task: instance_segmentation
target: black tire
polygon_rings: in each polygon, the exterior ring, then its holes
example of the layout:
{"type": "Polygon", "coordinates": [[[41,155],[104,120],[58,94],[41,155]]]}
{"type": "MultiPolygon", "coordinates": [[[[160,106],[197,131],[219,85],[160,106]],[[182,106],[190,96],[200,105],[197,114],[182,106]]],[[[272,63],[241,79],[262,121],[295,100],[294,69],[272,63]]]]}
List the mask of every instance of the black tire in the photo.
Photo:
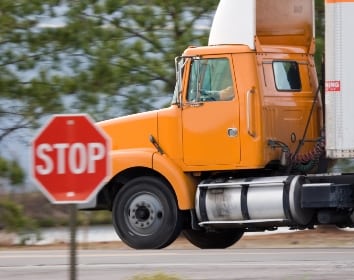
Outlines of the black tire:
{"type": "Polygon", "coordinates": [[[241,239],[243,235],[243,231],[239,229],[225,230],[209,231],[203,230],[205,229],[199,230],[185,229],[183,233],[187,240],[197,247],[201,249],[224,249],[231,246],[241,239]]]}
{"type": "Polygon", "coordinates": [[[159,178],[145,176],[134,179],[127,183],[118,193],[114,201],[112,212],[113,222],[115,229],[121,240],[131,247],[137,249],[160,249],[169,245],[177,238],[181,231],[182,220],[181,217],[181,212],[178,208],[175,196],[166,182],[159,178]]]}

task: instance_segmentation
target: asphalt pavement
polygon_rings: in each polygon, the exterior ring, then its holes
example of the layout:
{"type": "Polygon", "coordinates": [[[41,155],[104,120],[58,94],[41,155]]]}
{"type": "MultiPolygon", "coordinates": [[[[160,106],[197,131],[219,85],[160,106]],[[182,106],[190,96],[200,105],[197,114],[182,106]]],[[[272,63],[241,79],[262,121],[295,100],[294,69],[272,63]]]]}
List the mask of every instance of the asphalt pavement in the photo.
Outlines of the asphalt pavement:
{"type": "MultiPolygon", "coordinates": [[[[77,273],[77,279],[84,280],[131,280],[135,275],[162,273],[178,276],[181,280],[188,279],[199,280],[262,279],[277,280],[292,279],[317,280],[338,279],[354,279],[354,248],[317,248],[275,249],[246,249],[232,248],[223,250],[175,249],[153,250],[143,250],[139,251],[127,249],[113,250],[79,250],[76,269],[77,273]]],[[[0,250],[0,279],[13,280],[37,280],[46,279],[57,280],[70,279],[70,259],[68,250],[0,250]]]]}

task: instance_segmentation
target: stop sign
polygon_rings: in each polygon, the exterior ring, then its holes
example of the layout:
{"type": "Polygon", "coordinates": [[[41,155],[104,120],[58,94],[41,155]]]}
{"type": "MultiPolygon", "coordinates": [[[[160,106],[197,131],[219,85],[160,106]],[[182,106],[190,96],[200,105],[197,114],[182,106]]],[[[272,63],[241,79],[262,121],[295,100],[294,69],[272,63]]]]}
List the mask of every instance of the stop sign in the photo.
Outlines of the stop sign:
{"type": "Polygon", "coordinates": [[[89,201],[99,190],[102,184],[109,177],[110,167],[108,153],[110,149],[110,140],[102,130],[94,124],[92,120],[85,114],[79,114],[75,115],[56,115],[51,118],[34,139],[32,143],[32,177],[37,181],[40,188],[52,203],[84,203],[89,201]]]}

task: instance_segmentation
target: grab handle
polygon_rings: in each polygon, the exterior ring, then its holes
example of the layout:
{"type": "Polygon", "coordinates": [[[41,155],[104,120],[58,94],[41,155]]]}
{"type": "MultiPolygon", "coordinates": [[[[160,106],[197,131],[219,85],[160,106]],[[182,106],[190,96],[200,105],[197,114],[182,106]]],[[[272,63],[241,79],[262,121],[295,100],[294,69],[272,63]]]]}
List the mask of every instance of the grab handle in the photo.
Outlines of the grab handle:
{"type": "Polygon", "coordinates": [[[251,109],[252,111],[251,102],[251,95],[255,93],[255,89],[253,86],[251,89],[247,91],[246,96],[246,104],[247,112],[246,110],[247,118],[247,129],[248,133],[251,137],[255,137],[256,135],[256,133],[252,130],[251,126],[252,120],[252,116],[251,109]]]}

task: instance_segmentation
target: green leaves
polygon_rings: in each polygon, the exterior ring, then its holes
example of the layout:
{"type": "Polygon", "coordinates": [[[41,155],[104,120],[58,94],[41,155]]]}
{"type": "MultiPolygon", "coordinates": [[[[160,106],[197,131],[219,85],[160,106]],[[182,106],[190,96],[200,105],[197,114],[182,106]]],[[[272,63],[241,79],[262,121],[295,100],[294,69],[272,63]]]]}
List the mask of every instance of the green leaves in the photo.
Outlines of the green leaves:
{"type": "Polygon", "coordinates": [[[205,42],[207,37],[207,30],[201,34],[195,35],[196,21],[207,18],[211,22],[211,16],[216,6],[215,1],[165,1],[157,0],[143,1],[103,0],[63,1],[45,0],[23,1],[1,1],[0,34],[0,83],[2,90],[0,98],[0,119],[6,118],[7,111],[1,100],[17,101],[16,112],[18,118],[29,121],[34,126],[41,115],[64,112],[90,112],[96,120],[114,116],[118,110],[122,115],[155,108],[157,100],[171,95],[175,81],[173,59],[183,51],[188,45],[205,42]]]}
{"type": "MultiPolygon", "coordinates": [[[[196,30],[199,21],[209,22],[217,4],[217,1],[127,0],[0,0],[0,142],[9,135],[18,130],[39,127],[42,118],[54,113],[87,113],[97,120],[154,109],[159,106],[166,104],[172,95],[175,82],[174,65],[174,57],[181,54],[187,46],[205,43],[208,36],[208,29],[201,32],[196,30]]],[[[0,177],[8,177],[13,185],[23,181],[23,175],[13,161],[7,162],[0,158],[0,177]]]]}
{"type": "MultiPolygon", "coordinates": [[[[173,59],[189,45],[206,45],[211,20],[217,4],[215,0],[198,1],[194,0],[133,0],[92,0],[68,1],[52,0],[19,1],[2,0],[0,4],[0,84],[2,91],[0,97],[0,113],[0,119],[6,118],[6,111],[2,105],[1,99],[15,100],[21,103],[16,112],[24,120],[29,117],[32,124],[43,114],[66,112],[90,111],[95,119],[100,120],[107,117],[108,112],[116,112],[118,107],[120,114],[127,114],[157,107],[155,100],[169,97],[172,93],[175,81],[173,59]],[[76,102],[66,102],[66,96],[70,96],[70,100],[76,99],[76,102]],[[29,116],[29,112],[35,112],[35,118],[29,116]]],[[[318,36],[323,38],[323,1],[316,1],[318,36]]]]}
{"type": "MultiPolygon", "coordinates": [[[[325,17],[325,12],[324,1],[320,0],[316,0],[315,3],[315,23],[316,31],[315,29],[316,37],[316,48],[315,59],[317,71],[319,75],[322,73],[320,73],[322,66],[322,62],[324,53],[324,49],[325,17]]],[[[319,78],[320,81],[320,76],[319,78]]]]}
{"type": "Polygon", "coordinates": [[[9,161],[1,157],[0,158],[0,177],[7,178],[9,179],[12,185],[17,185],[24,182],[25,174],[24,172],[17,162],[13,160],[9,161]]]}
{"type": "Polygon", "coordinates": [[[0,201],[0,228],[4,228],[7,232],[19,232],[29,230],[33,230],[36,228],[36,224],[34,220],[27,216],[24,212],[22,206],[10,200],[1,198],[0,201]]]}
{"type": "MultiPolygon", "coordinates": [[[[153,109],[167,103],[172,95],[175,82],[174,57],[181,54],[185,48],[191,45],[206,45],[208,37],[209,29],[218,1],[211,0],[69,0],[0,0],[0,142],[14,131],[26,128],[39,127],[41,118],[53,113],[87,113],[97,120],[153,109]]],[[[318,37],[323,38],[324,15],[323,0],[316,1],[318,37]]]]}

